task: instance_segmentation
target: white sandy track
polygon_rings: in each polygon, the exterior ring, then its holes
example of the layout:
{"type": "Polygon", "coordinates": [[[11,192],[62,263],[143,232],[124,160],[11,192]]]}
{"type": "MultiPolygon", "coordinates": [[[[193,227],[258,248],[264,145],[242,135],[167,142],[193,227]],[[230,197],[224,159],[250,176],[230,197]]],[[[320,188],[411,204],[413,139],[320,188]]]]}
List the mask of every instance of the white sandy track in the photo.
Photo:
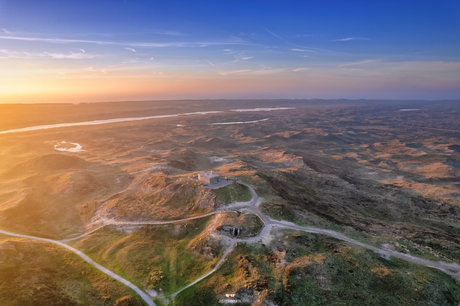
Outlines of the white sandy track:
{"type": "MultiPolygon", "coordinates": [[[[275,220],[262,213],[258,207],[259,197],[251,185],[240,182],[238,183],[248,187],[251,193],[252,197],[250,201],[231,204],[217,210],[203,215],[171,221],[145,221],[141,222],[119,221],[111,221],[89,232],[77,237],[65,240],[66,241],[78,239],[88,235],[107,225],[155,225],[168,224],[202,218],[208,216],[224,211],[232,211],[242,209],[246,209],[257,215],[265,225],[262,230],[256,237],[232,239],[236,242],[256,243],[262,241],[269,240],[272,228],[289,229],[330,236],[371,250],[380,254],[385,254],[414,263],[437,269],[450,275],[460,281],[460,265],[454,263],[438,262],[420,258],[390,250],[384,250],[358,241],[332,230],[310,227],[305,227],[288,222],[275,220]]],[[[224,252],[222,257],[214,268],[207,273],[190,284],[171,295],[173,299],[177,294],[204,279],[216,271],[222,264],[234,248],[234,243],[224,252]]]]}
{"type": "Polygon", "coordinates": [[[139,294],[144,301],[150,306],[157,306],[148,295],[133,284],[127,280],[118,275],[97,263],[90,258],[82,252],[62,242],[50,239],[42,238],[31,236],[18,234],[6,231],[0,230],[0,233],[11,236],[36,240],[52,243],[63,247],[73,252],[79,256],[84,260],[102,272],[111,277],[115,279],[134,290],[135,292],[139,294]]]}
{"type": "MultiPolygon", "coordinates": [[[[88,256],[64,243],[66,241],[76,240],[89,235],[102,228],[109,225],[156,225],[169,224],[197,219],[209,216],[224,211],[233,211],[237,209],[246,209],[257,215],[264,222],[264,227],[260,233],[255,237],[234,239],[231,241],[236,242],[256,243],[264,240],[270,238],[272,228],[276,228],[289,229],[325,235],[354,244],[378,253],[392,256],[414,263],[437,269],[450,275],[454,278],[460,281],[460,265],[456,263],[448,263],[440,261],[433,261],[416,257],[411,255],[397,252],[392,250],[382,249],[357,241],[342,234],[332,230],[310,227],[306,227],[285,221],[274,220],[261,212],[258,206],[259,198],[253,187],[248,184],[237,182],[248,187],[251,193],[252,198],[249,202],[235,203],[206,214],[177,220],[165,221],[117,221],[111,220],[104,224],[88,232],[76,237],[59,241],[55,240],[18,234],[0,230],[0,233],[12,236],[33,239],[57,244],[70,250],[101,271],[128,286],[134,290],[146,301],[148,305],[155,305],[148,295],[133,284],[93,261],[88,256]]],[[[213,269],[190,284],[170,295],[173,299],[177,294],[204,279],[216,271],[223,263],[234,248],[233,242],[226,250],[222,257],[213,269]]]]}
{"type": "Polygon", "coordinates": [[[238,182],[249,188],[253,197],[248,208],[260,217],[263,221],[267,230],[264,229],[259,236],[247,239],[237,239],[243,241],[252,242],[263,237],[263,236],[268,234],[272,227],[290,229],[325,235],[354,244],[381,254],[385,254],[399,258],[409,262],[422,265],[440,270],[450,275],[460,281],[460,265],[456,263],[448,263],[441,261],[433,261],[416,257],[411,255],[391,250],[384,250],[358,241],[332,230],[310,227],[304,227],[285,221],[279,221],[272,219],[261,212],[257,206],[258,196],[252,186],[244,183],[238,182]]]}
{"type": "Polygon", "coordinates": [[[217,211],[214,211],[209,213],[197,216],[182,219],[167,221],[120,221],[110,220],[105,223],[102,225],[94,229],[79,236],[71,238],[60,240],[63,242],[71,241],[79,239],[89,235],[93,233],[106,226],[113,225],[123,226],[124,225],[162,225],[175,223],[187,221],[197,219],[203,218],[217,213],[217,211]]]}
{"type": "Polygon", "coordinates": [[[293,224],[288,222],[282,221],[275,221],[273,220],[271,224],[276,227],[284,228],[326,235],[354,244],[373,251],[380,254],[384,254],[405,260],[406,261],[418,264],[437,269],[446,273],[450,275],[460,281],[460,266],[456,263],[448,263],[441,261],[433,261],[416,257],[411,255],[391,250],[385,250],[369,245],[363,243],[348,237],[344,236],[344,235],[334,231],[317,228],[304,227],[293,224]]]}
{"type": "Polygon", "coordinates": [[[204,279],[216,271],[224,262],[227,256],[232,252],[234,248],[234,244],[231,244],[226,250],[223,255],[222,257],[213,269],[211,270],[206,274],[197,279],[193,282],[181,289],[171,294],[171,298],[174,299],[176,295],[180,293],[182,291],[190,287],[204,279]]]}

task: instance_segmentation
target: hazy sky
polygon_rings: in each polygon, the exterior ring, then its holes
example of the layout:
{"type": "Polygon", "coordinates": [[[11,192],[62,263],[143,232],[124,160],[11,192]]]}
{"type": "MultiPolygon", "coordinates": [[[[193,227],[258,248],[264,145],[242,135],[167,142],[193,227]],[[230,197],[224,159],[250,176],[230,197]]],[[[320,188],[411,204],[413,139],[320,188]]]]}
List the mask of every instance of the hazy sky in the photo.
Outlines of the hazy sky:
{"type": "Polygon", "coordinates": [[[116,0],[70,1],[43,0],[0,0],[0,103],[21,102],[60,102],[196,98],[335,98],[460,99],[460,1],[342,1],[264,1],[260,0],[166,1],[116,0]]]}

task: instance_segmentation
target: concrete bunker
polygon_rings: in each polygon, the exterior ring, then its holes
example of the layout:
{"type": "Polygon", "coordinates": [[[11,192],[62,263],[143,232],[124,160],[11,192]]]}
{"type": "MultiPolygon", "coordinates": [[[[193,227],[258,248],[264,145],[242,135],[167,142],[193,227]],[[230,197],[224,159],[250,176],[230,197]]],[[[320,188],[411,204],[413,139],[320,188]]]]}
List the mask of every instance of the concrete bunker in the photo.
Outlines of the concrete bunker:
{"type": "Polygon", "coordinates": [[[221,176],[217,174],[214,173],[210,172],[203,172],[199,174],[198,175],[198,179],[203,182],[209,184],[214,184],[218,183],[221,179],[221,176]]]}
{"type": "Polygon", "coordinates": [[[230,235],[234,238],[236,238],[240,236],[242,231],[244,230],[243,227],[234,227],[230,225],[223,225],[217,228],[218,231],[224,231],[230,233],[230,235]]]}

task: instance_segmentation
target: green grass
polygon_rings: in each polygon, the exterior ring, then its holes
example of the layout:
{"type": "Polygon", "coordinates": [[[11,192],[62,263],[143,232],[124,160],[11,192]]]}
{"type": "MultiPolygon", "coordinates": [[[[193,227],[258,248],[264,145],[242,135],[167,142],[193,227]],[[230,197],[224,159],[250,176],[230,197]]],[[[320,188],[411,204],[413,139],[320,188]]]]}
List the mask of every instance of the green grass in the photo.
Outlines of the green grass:
{"type": "Polygon", "coordinates": [[[274,196],[269,197],[263,199],[265,200],[260,207],[262,212],[267,215],[275,219],[280,220],[284,220],[292,222],[298,221],[296,217],[295,213],[291,208],[284,204],[282,199],[274,196]]]}
{"type": "Polygon", "coordinates": [[[106,275],[84,261],[77,255],[64,248],[48,243],[14,238],[16,239],[0,239],[0,297],[1,305],[9,306],[18,305],[93,305],[98,306],[115,305],[119,302],[124,305],[140,306],[146,303],[130,288],[106,275]]]}
{"type": "MultiPolygon", "coordinates": [[[[244,280],[244,276],[252,273],[245,267],[238,267],[238,263],[242,261],[240,256],[248,255],[250,261],[254,262],[260,270],[268,272],[270,268],[267,262],[263,260],[264,252],[264,248],[256,248],[244,243],[239,243],[221,267],[211,276],[188,288],[177,295],[174,301],[174,306],[204,306],[219,305],[218,301],[223,297],[222,294],[227,291],[233,291],[242,286],[241,280],[244,280]],[[216,294],[215,290],[216,286],[223,288],[223,292],[216,294]]],[[[252,305],[240,303],[238,304],[231,304],[234,305],[252,305]]]]}
{"type": "Polygon", "coordinates": [[[254,288],[259,292],[268,291],[268,299],[278,305],[423,305],[458,305],[460,301],[460,285],[450,276],[437,270],[414,264],[398,259],[385,260],[372,251],[326,236],[285,230],[282,241],[275,240],[271,247],[255,247],[240,243],[217,272],[196,285],[185,290],[177,296],[174,305],[214,305],[194,302],[193,299],[205,295],[212,301],[219,299],[222,293],[228,290],[237,290],[237,295],[246,290],[244,287],[254,288]],[[290,269],[277,267],[271,257],[278,248],[286,252],[285,259],[286,264],[318,256],[323,257],[323,261],[306,260],[302,265],[292,265],[290,269]]]}
{"type": "MultiPolygon", "coordinates": [[[[376,219],[375,212],[371,212],[366,208],[354,207],[353,211],[371,223],[384,221],[389,227],[402,228],[406,231],[405,238],[401,237],[397,238],[390,234],[388,230],[377,234],[356,229],[346,224],[337,223],[336,212],[321,214],[321,211],[309,211],[304,205],[310,201],[315,201],[315,190],[306,187],[293,179],[297,174],[284,174],[274,177],[259,172],[259,177],[264,181],[258,184],[256,191],[264,200],[261,206],[262,212],[275,219],[290,221],[302,226],[311,226],[334,230],[354,239],[380,248],[382,244],[386,243],[394,245],[397,241],[396,251],[407,253],[418,257],[436,261],[441,260],[454,263],[460,255],[460,251],[454,240],[450,242],[446,240],[447,235],[455,235],[458,231],[456,224],[452,224],[427,220],[404,222],[395,222],[392,218],[388,219],[385,215],[380,215],[376,219]],[[427,238],[416,238],[417,233],[424,233],[424,229],[433,232],[430,228],[440,229],[444,236],[440,238],[433,234],[427,238]],[[296,210],[305,214],[296,214],[296,210]],[[301,195],[295,199],[296,194],[301,195]]],[[[327,212],[327,204],[323,210],[327,212]]]]}
{"type": "Polygon", "coordinates": [[[253,237],[258,235],[262,230],[264,226],[263,221],[256,215],[243,213],[238,218],[236,212],[225,212],[221,217],[217,226],[222,225],[230,225],[234,227],[243,227],[243,232],[242,230],[240,238],[249,237],[253,237]]]}
{"type": "Polygon", "coordinates": [[[430,302],[434,305],[450,305],[452,301],[460,301],[460,288],[451,277],[439,271],[410,263],[394,258],[388,261],[380,257],[372,251],[349,245],[329,237],[310,234],[302,234],[294,236],[290,236],[288,242],[290,246],[298,254],[305,254],[311,252],[320,252],[326,256],[323,267],[308,266],[304,269],[296,270],[288,276],[288,289],[283,301],[285,305],[426,305],[430,302]],[[331,278],[328,290],[318,290],[318,276],[323,273],[331,278]],[[385,268],[389,271],[388,275],[382,276],[372,271],[377,268],[385,268]],[[297,278],[300,272],[301,278],[297,278]]]}
{"type": "Polygon", "coordinates": [[[229,204],[236,201],[238,202],[242,202],[251,200],[251,194],[249,190],[246,186],[240,184],[234,183],[227,186],[218,189],[212,190],[216,198],[217,203],[222,205],[229,204]]]}
{"type": "Polygon", "coordinates": [[[175,292],[205,273],[218,261],[221,248],[217,245],[210,245],[215,258],[209,259],[205,258],[201,248],[193,252],[188,246],[203,231],[207,222],[213,217],[207,217],[201,219],[169,225],[159,226],[144,226],[129,233],[125,233],[114,228],[107,227],[96,232],[82,240],[74,243],[73,245],[87,254],[94,260],[142,288],[161,289],[167,294],[175,292]]]}

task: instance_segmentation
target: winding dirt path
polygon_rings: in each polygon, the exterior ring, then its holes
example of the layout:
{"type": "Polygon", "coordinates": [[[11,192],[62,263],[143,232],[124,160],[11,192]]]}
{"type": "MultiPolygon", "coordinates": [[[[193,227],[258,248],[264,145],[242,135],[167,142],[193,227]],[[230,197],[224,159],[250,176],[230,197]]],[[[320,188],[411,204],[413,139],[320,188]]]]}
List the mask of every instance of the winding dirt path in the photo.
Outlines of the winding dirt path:
{"type": "Polygon", "coordinates": [[[181,289],[171,294],[171,298],[174,299],[176,295],[180,293],[182,291],[192,286],[200,281],[204,279],[216,271],[224,262],[227,256],[232,252],[234,248],[234,244],[227,248],[222,257],[219,261],[214,268],[204,275],[194,281],[188,285],[181,289]]]}
{"type": "MultiPolygon", "coordinates": [[[[272,228],[289,229],[330,236],[365,248],[381,254],[398,258],[414,263],[437,269],[450,275],[460,281],[460,265],[456,263],[448,263],[440,261],[433,261],[398,252],[391,250],[381,249],[358,241],[348,237],[336,231],[318,228],[301,226],[285,221],[279,221],[273,219],[261,212],[258,206],[259,197],[252,186],[246,183],[238,182],[238,183],[248,187],[253,198],[248,202],[232,204],[212,212],[202,215],[177,220],[167,221],[141,221],[137,222],[129,221],[117,221],[111,220],[96,228],[77,237],[61,240],[62,241],[19,234],[1,230],[0,233],[12,236],[37,240],[57,244],[73,252],[90,264],[107,275],[119,281],[134,290],[150,306],[156,306],[152,300],[146,293],[130,282],[95,262],[82,252],[64,243],[65,242],[79,239],[89,235],[106,226],[111,225],[157,225],[177,223],[207,217],[225,211],[234,211],[238,209],[246,209],[257,215],[264,222],[264,228],[257,236],[248,238],[240,238],[232,239],[233,242],[255,243],[270,237],[272,228]]],[[[213,269],[193,282],[170,295],[173,299],[181,292],[186,289],[204,279],[213,273],[223,264],[227,257],[234,250],[234,243],[232,243],[226,250],[222,257],[213,269]]]]}
{"type": "MultiPolygon", "coordinates": [[[[264,228],[256,237],[232,239],[237,242],[255,243],[269,237],[273,228],[290,229],[312,233],[327,235],[371,250],[378,253],[396,257],[414,263],[437,269],[450,275],[460,281],[460,265],[453,263],[448,263],[440,261],[433,261],[390,250],[384,250],[358,241],[348,237],[336,231],[318,228],[300,226],[290,222],[274,220],[260,211],[258,205],[259,197],[252,186],[245,183],[237,182],[249,188],[252,198],[249,202],[226,206],[232,211],[243,208],[251,211],[259,217],[264,222],[264,228]]],[[[206,274],[180,290],[170,295],[173,299],[182,291],[197,283],[213,273],[217,270],[234,248],[233,244],[224,254],[215,268],[210,271],[206,274]]],[[[221,211],[226,211],[223,207],[221,211]]]]}
{"type": "Polygon", "coordinates": [[[203,218],[217,213],[220,211],[214,211],[209,213],[197,216],[182,219],[167,221],[136,221],[138,222],[130,221],[120,221],[110,220],[106,222],[98,227],[79,236],[71,238],[60,240],[60,241],[64,242],[76,240],[82,238],[91,234],[95,232],[104,227],[111,225],[160,225],[176,223],[186,221],[203,218]]]}
{"type": "Polygon", "coordinates": [[[348,237],[336,231],[318,228],[300,226],[290,222],[274,220],[262,213],[257,206],[258,196],[254,189],[251,185],[240,182],[239,183],[249,188],[253,197],[248,208],[261,218],[265,224],[267,231],[261,233],[258,237],[254,237],[249,239],[240,239],[238,240],[251,242],[264,235],[269,235],[268,229],[273,227],[297,230],[306,232],[326,235],[360,246],[378,253],[396,257],[413,263],[422,265],[440,270],[450,275],[460,281],[460,265],[456,263],[448,263],[441,261],[433,261],[416,257],[411,255],[391,250],[381,249],[358,241],[348,237]]]}
{"type": "Polygon", "coordinates": [[[0,233],[7,235],[16,237],[32,239],[51,243],[56,244],[69,250],[81,257],[84,260],[102,272],[129,287],[135,291],[149,306],[157,306],[148,295],[132,283],[111,271],[106,268],[95,262],[90,258],[82,252],[60,241],[49,239],[19,234],[14,233],[6,231],[0,230],[0,233]]]}

